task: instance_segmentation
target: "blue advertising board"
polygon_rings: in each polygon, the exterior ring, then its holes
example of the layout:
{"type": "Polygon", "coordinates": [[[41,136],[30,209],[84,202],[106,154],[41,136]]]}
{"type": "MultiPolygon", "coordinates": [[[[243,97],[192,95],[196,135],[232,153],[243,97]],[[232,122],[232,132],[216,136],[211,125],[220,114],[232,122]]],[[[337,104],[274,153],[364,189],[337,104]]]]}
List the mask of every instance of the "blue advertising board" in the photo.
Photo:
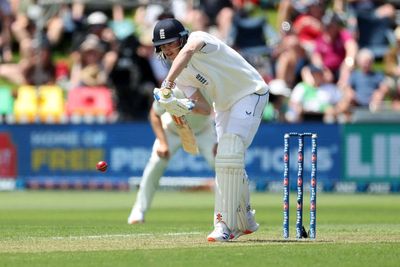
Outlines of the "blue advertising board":
{"type": "MultiPolygon", "coordinates": [[[[11,146],[15,151],[16,164],[10,167],[16,168],[15,177],[26,183],[34,181],[45,181],[51,184],[60,182],[67,183],[71,182],[106,181],[127,183],[129,177],[140,177],[150,155],[154,139],[154,135],[149,124],[145,122],[132,124],[54,125],[6,125],[0,126],[0,139],[7,138],[7,146],[11,146]],[[106,173],[98,172],[95,167],[99,160],[108,161],[109,167],[106,173]]],[[[250,179],[259,183],[282,180],[283,170],[283,137],[285,132],[314,132],[318,134],[318,179],[324,181],[332,181],[340,178],[341,163],[340,158],[340,142],[339,129],[338,125],[314,124],[301,124],[297,125],[279,124],[262,124],[246,156],[246,169],[250,179]]],[[[191,156],[180,150],[172,159],[165,174],[166,176],[183,177],[200,177],[209,178],[215,174],[201,156],[191,156]]],[[[291,157],[290,168],[292,177],[296,177],[297,145],[297,140],[291,140],[291,157]]],[[[305,178],[310,168],[311,148],[310,141],[306,139],[305,144],[305,158],[304,162],[305,178]]]]}

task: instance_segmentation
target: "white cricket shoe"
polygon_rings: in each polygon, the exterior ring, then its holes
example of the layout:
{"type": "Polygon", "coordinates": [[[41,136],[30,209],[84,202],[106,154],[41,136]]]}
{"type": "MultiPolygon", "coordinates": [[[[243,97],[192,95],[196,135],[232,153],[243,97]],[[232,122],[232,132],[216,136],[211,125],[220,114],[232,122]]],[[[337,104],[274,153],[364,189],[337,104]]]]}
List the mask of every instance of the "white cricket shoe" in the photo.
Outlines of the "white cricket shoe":
{"type": "Polygon", "coordinates": [[[130,215],[127,220],[128,224],[135,224],[144,223],[144,213],[138,210],[134,209],[133,209],[130,214],[130,215]]]}
{"type": "Polygon", "coordinates": [[[236,239],[243,235],[247,235],[255,232],[259,229],[259,225],[255,220],[255,210],[251,210],[247,212],[247,218],[249,226],[245,231],[242,231],[237,229],[231,232],[230,239],[236,239]]]}
{"type": "Polygon", "coordinates": [[[213,231],[208,235],[207,240],[210,242],[225,242],[230,240],[230,235],[231,235],[230,231],[224,222],[221,221],[216,224],[213,231]]]}

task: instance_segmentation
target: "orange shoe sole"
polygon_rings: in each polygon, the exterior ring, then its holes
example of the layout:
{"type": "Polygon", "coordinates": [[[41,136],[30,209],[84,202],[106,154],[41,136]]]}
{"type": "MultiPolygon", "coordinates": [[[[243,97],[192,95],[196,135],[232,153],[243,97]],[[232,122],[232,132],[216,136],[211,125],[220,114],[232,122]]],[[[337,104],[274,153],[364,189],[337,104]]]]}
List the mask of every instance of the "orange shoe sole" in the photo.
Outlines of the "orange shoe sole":
{"type": "Polygon", "coordinates": [[[144,223],[144,220],[133,220],[135,221],[130,221],[129,224],[131,225],[136,224],[140,224],[144,223]]]}

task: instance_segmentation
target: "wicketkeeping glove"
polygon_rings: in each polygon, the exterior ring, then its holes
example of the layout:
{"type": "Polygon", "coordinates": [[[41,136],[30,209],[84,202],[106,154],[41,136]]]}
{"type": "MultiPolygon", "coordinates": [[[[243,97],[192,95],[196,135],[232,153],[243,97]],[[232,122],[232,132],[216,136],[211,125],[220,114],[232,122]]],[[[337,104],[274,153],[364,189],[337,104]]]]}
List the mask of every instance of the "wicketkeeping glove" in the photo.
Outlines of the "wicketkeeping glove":
{"type": "Polygon", "coordinates": [[[163,88],[164,89],[155,88],[153,92],[154,97],[156,101],[158,101],[159,104],[166,109],[166,111],[172,115],[179,117],[183,116],[191,112],[195,105],[193,101],[189,99],[185,98],[180,99],[176,98],[171,90],[163,88]]]}

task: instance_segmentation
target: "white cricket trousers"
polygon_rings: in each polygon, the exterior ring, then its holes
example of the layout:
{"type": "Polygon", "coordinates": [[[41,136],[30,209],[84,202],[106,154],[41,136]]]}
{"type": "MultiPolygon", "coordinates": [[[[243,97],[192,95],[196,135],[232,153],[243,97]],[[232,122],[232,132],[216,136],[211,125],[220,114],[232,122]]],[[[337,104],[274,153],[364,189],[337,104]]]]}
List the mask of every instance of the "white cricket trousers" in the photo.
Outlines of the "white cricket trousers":
{"type": "Polygon", "coordinates": [[[233,105],[231,109],[227,111],[217,112],[215,117],[217,140],[219,141],[224,133],[231,133],[237,135],[242,138],[246,149],[251,145],[251,144],[260,125],[264,108],[268,102],[269,94],[267,93],[262,95],[254,94],[249,95],[241,99],[233,105]]]}

